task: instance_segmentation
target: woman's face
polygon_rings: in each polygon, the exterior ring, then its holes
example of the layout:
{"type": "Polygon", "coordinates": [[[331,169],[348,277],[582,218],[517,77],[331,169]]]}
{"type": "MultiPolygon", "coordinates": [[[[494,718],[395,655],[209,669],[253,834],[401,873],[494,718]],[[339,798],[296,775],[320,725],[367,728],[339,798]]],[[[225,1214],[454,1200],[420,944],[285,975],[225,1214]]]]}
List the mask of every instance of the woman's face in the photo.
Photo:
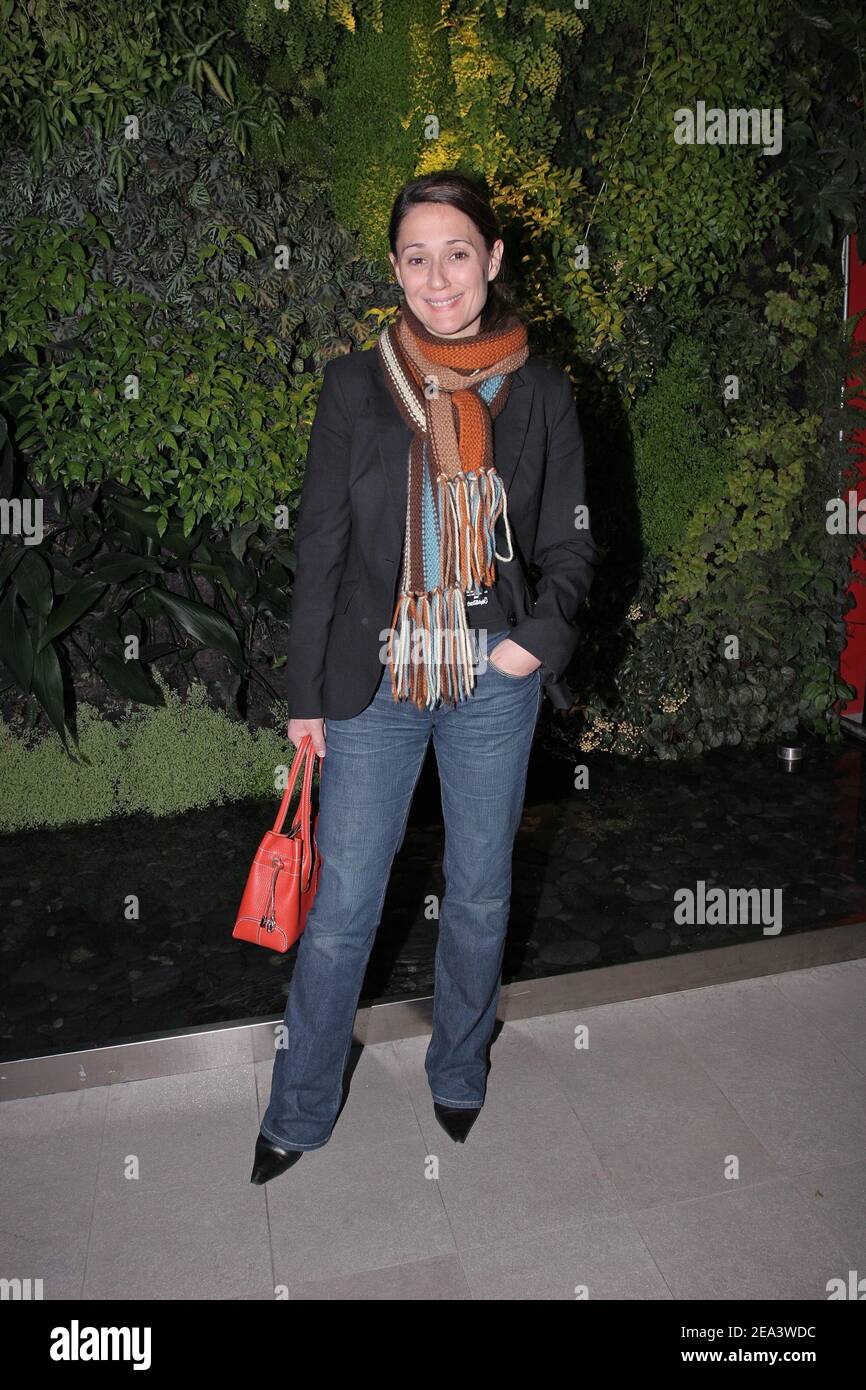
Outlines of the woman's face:
{"type": "Polygon", "coordinates": [[[468,337],[479,333],[481,314],[487,298],[488,284],[498,272],[504,248],[503,240],[497,240],[489,255],[481,235],[467,214],[447,204],[425,203],[412,206],[402,220],[397,239],[397,256],[389,252],[389,257],[410,309],[431,333],[448,338],[468,337]]]}

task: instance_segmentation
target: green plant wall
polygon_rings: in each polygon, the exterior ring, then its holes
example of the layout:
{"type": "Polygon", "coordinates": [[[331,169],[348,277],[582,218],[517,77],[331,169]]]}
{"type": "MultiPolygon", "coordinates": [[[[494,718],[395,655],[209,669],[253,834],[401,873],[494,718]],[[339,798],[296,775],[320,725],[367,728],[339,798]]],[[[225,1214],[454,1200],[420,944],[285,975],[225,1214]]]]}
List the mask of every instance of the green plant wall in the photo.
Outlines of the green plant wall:
{"type": "Polygon", "coordinates": [[[0,0],[9,40],[0,114],[0,329],[3,498],[46,500],[53,519],[40,546],[7,543],[0,558],[0,686],[10,727],[82,737],[75,706],[113,694],[162,711],[162,672],[179,689],[200,687],[243,728],[254,688],[262,701],[279,696],[280,647],[291,612],[292,527],[322,367],[334,354],[366,348],[397,302],[385,253],[390,204],[404,180],[440,167],[473,170],[486,184],[503,226],[510,277],[535,350],[559,360],[572,378],[586,442],[593,526],[603,560],[582,621],[578,707],[557,731],[559,744],[669,759],[808,727],[833,738],[847,688],[837,675],[856,537],[828,533],[826,502],[845,487],[863,372],[842,314],[841,241],[854,230],[866,246],[863,34],[855,7],[819,0],[807,10],[766,0],[720,8],[706,0],[595,0],[583,10],[564,0],[285,0],[230,0],[179,14],[157,3],[125,26],[103,5],[66,4],[64,26],[47,4],[0,0]],[[746,144],[682,145],[673,138],[677,113],[700,103],[782,110],[785,136],[777,154],[746,144]],[[130,635],[141,647],[133,663],[123,653],[130,635]]]}

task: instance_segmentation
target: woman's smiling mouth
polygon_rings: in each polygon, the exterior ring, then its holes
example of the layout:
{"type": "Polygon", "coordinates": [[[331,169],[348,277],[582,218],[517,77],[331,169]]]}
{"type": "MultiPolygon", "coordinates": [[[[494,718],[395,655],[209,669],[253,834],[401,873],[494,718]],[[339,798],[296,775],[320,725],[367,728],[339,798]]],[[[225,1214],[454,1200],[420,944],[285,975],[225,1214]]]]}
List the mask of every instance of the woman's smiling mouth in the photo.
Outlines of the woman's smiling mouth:
{"type": "Polygon", "coordinates": [[[462,296],[463,292],[459,293],[447,299],[441,300],[435,300],[429,299],[426,301],[433,309],[441,309],[448,308],[459,300],[462,296]]]}

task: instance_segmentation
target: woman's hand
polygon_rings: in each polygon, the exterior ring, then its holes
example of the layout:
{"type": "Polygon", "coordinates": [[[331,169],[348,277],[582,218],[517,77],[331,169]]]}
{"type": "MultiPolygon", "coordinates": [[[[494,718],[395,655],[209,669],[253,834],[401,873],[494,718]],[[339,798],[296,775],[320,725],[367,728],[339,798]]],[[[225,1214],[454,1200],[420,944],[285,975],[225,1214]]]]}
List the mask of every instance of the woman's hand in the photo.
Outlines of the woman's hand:
{"type": "Polygon", "coordinates": [[[516,676],[524,676],[528,675],[542,664],[540,660],[527,651],[511,639],[506,638],[495,647],[488,657],[488,662],[508,674],[516,676]],[[504,655],[505,660],[498,659],[500,654],[504,655]]]}
{"type": "Polygon", "coordinates": [[[324,756],[326,751],[326,744],[324,732],[324,719],[318,718],[316,719],[290,719],[287,726],[287,734],[289,741],[297,747],[306,734],[311,735],[313,748],[317,755],[324,756]]]}

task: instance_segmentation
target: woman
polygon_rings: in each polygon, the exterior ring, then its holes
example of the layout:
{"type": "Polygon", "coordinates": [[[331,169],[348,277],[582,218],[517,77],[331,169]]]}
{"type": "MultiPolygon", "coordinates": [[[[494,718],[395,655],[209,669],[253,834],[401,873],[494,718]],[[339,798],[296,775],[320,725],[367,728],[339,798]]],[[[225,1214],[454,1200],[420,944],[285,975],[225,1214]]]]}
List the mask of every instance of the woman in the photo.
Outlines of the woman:
{"type": "Polygon", "coordinates": [[[397,195],[389,225],[390,260],[404,295],[404,306],[371,351],[354,352],[327,364],[310,442],[298,519],[293,615],[288,647],[289,739],[295,745],[308,733],[322,760],[317,840],[323,863],[319,885],[298,950],[267,1107],[256,1146],[252,1182],[264,1183],[328,1141],[339,1109],[355,1014],[395,855],[402,843],[414,791],[432,735],[441,783],[446,845],[435,971],[432,1034],[424,1062],[437,1118],[453,1140],[463,1143],[485,1100],[487,1047],[495,1021],[510,899],[513,843],[522,812],[529,753],[543,693],[558,707],[569,707],[572,696],[561,676],[579,640],[573,621],[590,588],[597,555],[586,517],[582,436],[567,375],[529,356],[526,329],[495,282],[504,248],[490,204],[467,177],[444,171],[411,181],[397,195]],[[534,601],[525,578],[530,561],[541,573],[534,601]]]}

